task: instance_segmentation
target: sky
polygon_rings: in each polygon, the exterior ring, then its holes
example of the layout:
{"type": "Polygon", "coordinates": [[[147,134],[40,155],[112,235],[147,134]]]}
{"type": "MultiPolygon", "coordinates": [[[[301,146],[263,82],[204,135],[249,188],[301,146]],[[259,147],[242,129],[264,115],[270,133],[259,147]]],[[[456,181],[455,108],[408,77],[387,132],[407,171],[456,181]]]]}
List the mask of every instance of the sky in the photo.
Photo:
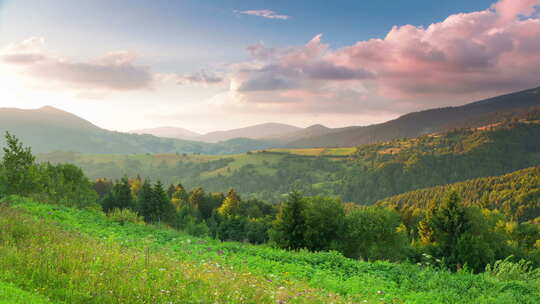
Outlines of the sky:
{"type": "Polygon", "coordinates": [[[201,133],[247,126],[267,122],[281,122],[303,127],[319,123],[331,127],[371,124],[390,120],[408,112],[437,107],[453,106],[514,91],[540,86],[540,0],[440,0],[359,1],[355,0],[318,1],[162,0],[54,0],[0,0],[0,107],[35,108],[50,105],[78,115],[103,128],[122,131],[165,126],[183,127],[201,133]]]}

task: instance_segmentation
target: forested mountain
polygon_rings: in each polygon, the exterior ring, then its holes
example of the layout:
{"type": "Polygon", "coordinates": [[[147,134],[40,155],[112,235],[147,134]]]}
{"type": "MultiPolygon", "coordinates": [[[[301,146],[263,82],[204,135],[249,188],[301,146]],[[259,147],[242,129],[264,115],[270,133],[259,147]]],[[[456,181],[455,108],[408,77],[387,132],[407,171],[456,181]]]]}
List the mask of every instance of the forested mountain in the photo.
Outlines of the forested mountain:
{"type": "MultiPolygon", "coordinates": [[[[83,119],[72,114],[52,107],[45,107],[35,110],[25,110],[9,108],[0,109],[0,132],[9,131],[31,146],[34,152],[69,151],[88,153],[138,154],[149,153],[192,153],[215,154],[239,153],[257,149],[263,149],[274,145],[267,142],[248,139],[221,142],[216,144],[157,137],[152,135],[138,135],[111,131],[100,128],[83,119]]],[[[0,138],[0,145],[3,144],[3,138],[0,138]]]]}
{"type": "Polygon", "coordinates": [[[217,131],[208,133],[203,135],[196,138],[196,140],[207,142],[218,142],[236,138],[247,138],[254,139],[273,138],[294,132],[302,129],[300,128],[286,124],[276,123],[265,123],[242,128],[235,129],[224,131],[217,131]]]}
{"type": "Polygon", "coordinates": [[[146,134],[153,135],[159,137],[171,138],[187,140],[192,140],[196,137],[200,136],[201,134],[182,128],[174,127],[157,127],[159,128],[140,129],[131,131],[130,133],[139,134],[146,134]]]}
{"type": "Polygon", "coordinates": [[[189,188],[201,186],[210,191],[226,191],[231,187],[243,194],[267,200],[278,201],[292,189],[298,189],[309,195],[340,195],[344,200],[368,205],[389,196],[417,189],[462,181],[474,178],[499,175],[540,164],[540,111],[534,110],[526,114],[496,124],[479,128],[466,128],[442,133],[425,135],[412,139],[402,139],[350,148],[326,149],[274,149],[229,156],[179,155],[115,156],[106,155],[98,156],[58,153],[39,155],[41,161],[62,162],[67,161],[77,164],[92,178],[106,177],[119,178],[126,174],[131,177],[137,174],[167,183],[182,183],[189,188]]]}
{"type": "Polygon", "coordinates": [[[540,106],[540,87],[491,98],[456,107],[439,108],[407,114],[389,122],[362,127],[352,127],[336,129],[330,134],[299,139],[288,144],[298,147],[335,147],[350,146],[384,141],[406,137],[410,138],[430,133],[439,132],[463,127],[478,126],[497,120],[500,115],[508,115],[508,113],[519,112],[531,107],[540,106]]]}
{"type": "Polygon", "coordinates": [[[480,207],[499,210],[508,216],[520,221],[525,221],[534,219],[540,216],[540,166],[536,166],[500,176],[480,178],[457,183],[412,191],[386,198],[380,201],[379,204],[391,207],[403,213],[412,212],[416,209],[424,210],[432,205],[436,205],[447,192],[454,191],[460,195],[464,204],[470,206],[478,206],[480,207]]]}

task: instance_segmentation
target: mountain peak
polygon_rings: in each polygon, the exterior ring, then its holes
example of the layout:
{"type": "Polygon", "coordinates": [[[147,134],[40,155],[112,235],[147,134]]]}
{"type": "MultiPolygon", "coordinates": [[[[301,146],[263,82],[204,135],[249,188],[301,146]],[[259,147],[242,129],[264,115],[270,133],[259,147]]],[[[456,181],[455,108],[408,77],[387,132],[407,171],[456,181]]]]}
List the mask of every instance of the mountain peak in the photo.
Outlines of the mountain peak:
{"type": "Polygon", "coordinates": [[[305,130],[324,130],[329,129],[329,128],[321,124],[315,124],[305,128],[305,130]]]}
{"type": "Polygon", "coordinates": [[[70,113],[60,109],[56,108],[52,106],[44,106],[42,107],[37,109],[36,111],[41,113],[48,114],[52,114],[65,115],[74,116],[74,115],[70,113]]]}

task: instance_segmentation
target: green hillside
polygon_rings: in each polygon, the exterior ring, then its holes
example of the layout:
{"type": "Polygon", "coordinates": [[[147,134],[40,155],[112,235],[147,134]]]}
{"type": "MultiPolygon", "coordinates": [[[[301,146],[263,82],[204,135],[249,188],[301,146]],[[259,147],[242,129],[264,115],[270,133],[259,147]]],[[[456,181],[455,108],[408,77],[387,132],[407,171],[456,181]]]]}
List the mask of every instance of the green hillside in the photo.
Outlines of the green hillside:
{"type": "Polygon", "coordinates": [[[125,175],[147,177],[167,183],[181,183],[188,188],[203,187],[209,191],[226,192],[230,187],[245,195],[271,201],[278,201],[292,189],[298,189],[309,195],[338,195],[347,201],[368,204],[387,197],[412,190],[451,183],[481,177],[500,175],[540,164],[540,125],[538,121],[540,114],[537,110],[514,119],[480,128],[469,128],[427,135],[412,139],[402,139],[350,148],[276,149],[264,150],[235,155],[219,156],[160,154],[156,155],[92,155],[60,152],[40,155],[40,161],[71,162],[81,167],[90,178],[119,178],[125,175]]]}
{"type": "MultiPolygon", "coordinates": [[[[28,200],[14,199],[9,206],[3,205],[0,214],[0,222],[5,229],[0,230],[0,279],[38,298],[47,297],[59,303],[305,303],[538,303],[540,296],[537,279],[511,278],[488,272],[476,275],[465,271],[455,273],[426,266],[380,262],[371,263],[348,259],[334,252],[323,253],[291,252],[267,247],[197,238],[172,230],[132,223],[118,224],[100,212],[74,209],[37,203],[28,200]]],[[[39,301],[30,302],[15,297],[11,303],[48,303],[39,301]]]]}
{"type": "Polygon", "coordinates": [[[455,191],[461,195],[464,204],[478,206],[496,210],[500,210],[508,216],[515,216],[517,220],[522,221],[532,220],[540,216],[540,166],[530,168],[521,170],[500,176],[481,178],[458,183],[418,190],[386,198],[379,203],[385,206],[391,207],[403,212],[415,209],[425,209],[438,200],[450,191],[455,191]]]}

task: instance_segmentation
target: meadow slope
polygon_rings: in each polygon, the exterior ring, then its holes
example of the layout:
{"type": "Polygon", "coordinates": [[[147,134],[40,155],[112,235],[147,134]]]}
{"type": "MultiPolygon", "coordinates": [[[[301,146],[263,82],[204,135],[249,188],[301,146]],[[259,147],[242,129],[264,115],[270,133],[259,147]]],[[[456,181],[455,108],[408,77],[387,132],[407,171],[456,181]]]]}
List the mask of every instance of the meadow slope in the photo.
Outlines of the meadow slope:
{"type": "Polygon", "coordinates": [[[335,252],[308,253],[303,251],[292,252],[259,246],[197,238],[165,228],[131,223],[119,224],[98,211],[82,210],[38,203],[11,196],[4,204],[0,213],[0,223],[5,229],[0,230],[0,280],[22,290],[60,302],[75,303],[118,303],[162,303],[538,303],[540,299],[539,281],[535,280],[508,280],[487,274],[476,275],[463,271],[453,273],[425,265],[395,264],[384,262],[365,262],[348,259],[335,252]]]}

